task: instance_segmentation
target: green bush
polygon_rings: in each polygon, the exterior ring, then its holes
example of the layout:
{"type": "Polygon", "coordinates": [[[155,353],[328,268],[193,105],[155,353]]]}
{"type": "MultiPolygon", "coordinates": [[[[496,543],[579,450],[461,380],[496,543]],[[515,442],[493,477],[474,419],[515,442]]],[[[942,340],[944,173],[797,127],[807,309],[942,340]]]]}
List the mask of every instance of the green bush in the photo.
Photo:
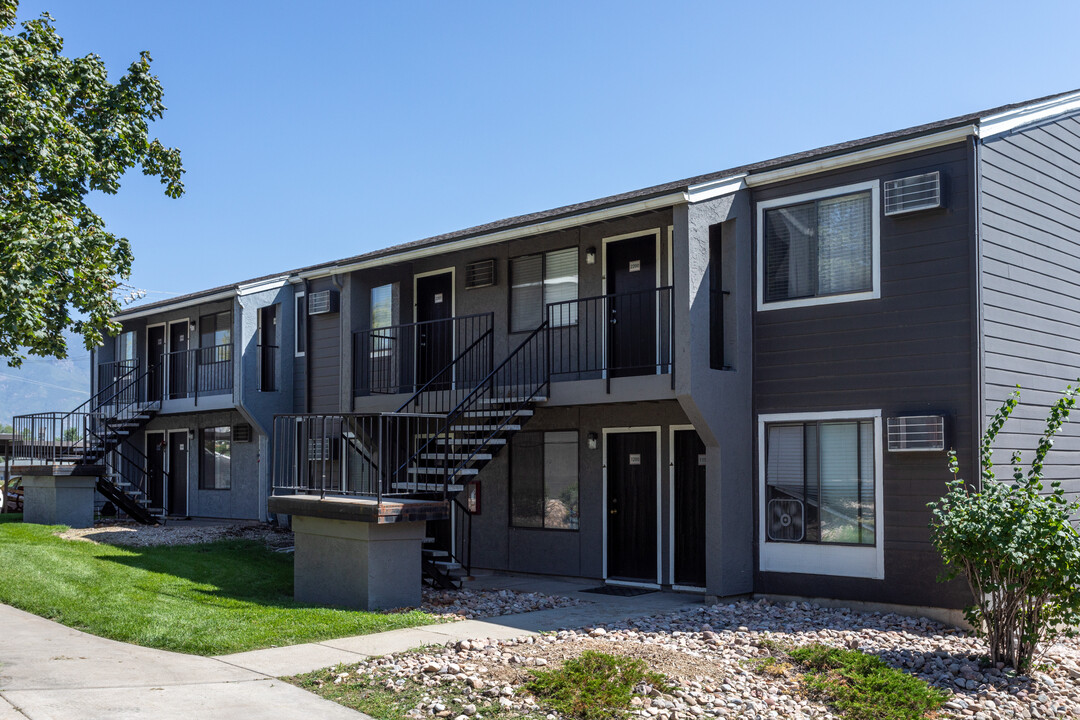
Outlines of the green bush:
{"type": "Polygon", "coordinates": [[[532,670],[533,680],[522,686],[546,706],[564,716],[581,720],[607,720],[623,716],[629,707],[636,686],[643,683],[660,688],[667,688],[666,678],[661,674],[649,671],[642,660],[593,651],[585,651],[579,657],[566,660],[560,668],[547,671],[532,670]]]}
{"type": "Polygon", "coordinates": [[[804,685],[809,693],[830,703],[849,720],[917,720],[940,708],[948,698],[943,691],[888,665],[878,657],[854,650],[845,650],[817,644],[787,650],[789,656],[805,669],[804,685]]]}
{"type": "Polygon", "coordinates": [[[976,603],[965,610],[967,619],[978,635],[987,641],[991,663],[1002,662],[1023,673],[1030,667],[1040,645],[1062,635],[1072,636],[1080,619],[1080,537],[1070,519],[1080,508],[1080,503],[1068,501],[1059,481],[1050,482],[1050,492],[1044,492],[1043,465],[1057,435],[1075,404],[1075,390],[1070,386],[1051,408],[1035,454],[1026,473],[1019,451],[1012,455],[1013,476],[1011,484],[996,480],[992,460],[992,444],[1019,402],[1019,390],[1011,394],[991,420],[980,445],[981,487],[973,488],[960,479],[956,452],[949,452],[949,467],[955,478],[948,483],[949,492],[937,503],[930,503],[932,540],[946,566],[942,581],[964,575],[976,603]]]}

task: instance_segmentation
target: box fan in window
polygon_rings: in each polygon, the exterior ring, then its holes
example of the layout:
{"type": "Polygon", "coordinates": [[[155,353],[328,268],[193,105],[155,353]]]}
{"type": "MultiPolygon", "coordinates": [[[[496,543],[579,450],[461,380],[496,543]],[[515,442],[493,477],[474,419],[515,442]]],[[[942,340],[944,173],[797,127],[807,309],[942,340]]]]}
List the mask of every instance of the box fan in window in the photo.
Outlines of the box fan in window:
{"type": "Polygon", "coordinates": [[[805,520],[804,505],[802,501],[794,499],[772,499],[768,504],[766,521],[768,539],[772,541],[791,542],[797,542],[802,541],[805,535],[805,520]]]}

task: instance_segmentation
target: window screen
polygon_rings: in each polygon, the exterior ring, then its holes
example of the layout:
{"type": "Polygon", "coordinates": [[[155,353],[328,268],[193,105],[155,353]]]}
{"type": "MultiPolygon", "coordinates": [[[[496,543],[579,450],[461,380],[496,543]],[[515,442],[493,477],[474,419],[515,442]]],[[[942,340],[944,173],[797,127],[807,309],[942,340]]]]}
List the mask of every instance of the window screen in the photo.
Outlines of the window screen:
{"type": "Polygon", "coordinates": [[[202,432],[201,455],[200,489],[214,490],[231,488],[231,461],[232,427],[222,427],[204,428],[202,432]]]}
{"type": "MultiPolygon", "coordinates": [[[[550,252],[510,259],[511,283],[511,332],[534,330],[543,320],[547,304],[571,301],[578,299],[578,248],[569,248],[550,252]]],[[[561,307],[554,317],[558,326],[577,323],[577,307],[575,302],[561,307]]]]}
{"type": "Polygon", "coordinates": [[[766,210],[764,214],[764,241],[765,245],[764,294],[766,302],[867,291],[872,289],[873,238],[872,217],[872,195],[869,191],[766,210]]]}
{"type": "Polygon", "coordinates": [[[578,435],[577,431],[558,431],[554,432],[519,432],[512,439],[511,524],[518,527],[577,530],[579,526],[578,435]]]}
{"type": "Polygon", "coordinates": [[[809,542],[874,545],[875,541],[875,448],[873,420],[768,425],[766,437],[766,523],[782,522],[784,527],[767,527],[767,535],[771,540],[784,535],[785,540],[809,542]],[[799,525],[789,531],[792,522],[799,525]]]}

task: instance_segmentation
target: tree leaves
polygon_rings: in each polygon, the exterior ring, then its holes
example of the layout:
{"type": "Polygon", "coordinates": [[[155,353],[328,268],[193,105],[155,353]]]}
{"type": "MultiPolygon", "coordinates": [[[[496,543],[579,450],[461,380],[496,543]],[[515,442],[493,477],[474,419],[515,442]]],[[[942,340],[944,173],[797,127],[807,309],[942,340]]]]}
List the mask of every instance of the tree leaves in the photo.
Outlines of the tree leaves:
{"type": "Polygon", "coordinates": [[[930,503],[932,540],[946,565],[943,581],[965,575],[976,603],[964,611],[971,626],[989,642],[991,661],[1008,663],[1022,672],[1030,666],[1040,645],[1057,635],[1074,635],[1080,622],[1080,536],[1070,520],[1080,509],[1080,501],[1069,501],[1059,481],[1052,482],[1050,492],[1044,493],[1043,476],[1046,458],[1076,402],[1076,390],[1070,385],[1051,408],[1029,469],[1025,474],[1020,452],[1012,453],[1012,485],[996,480],[992,459],[992,444],[1019,402],[1019,390],[1011,393],[990,421],[980,444],[981,488],[970,488],[960,479],[956,452],[949,452],[949,469],[955,478],[948,483],[949,492],[937,503],[930,503]]]}
{"type": "MultiPolygon", "coordinates": [[[[82,335],[88,349],[101,343],[104,335],[118,330],[108,319],[120,309],[116,294],[120,281],[129,277],[133,258],[129,242],[106,231],[104,221],[85,204],[86,193],[96,190],[112,194],[118,192],[123,173],[138,166],[145,175],[160,177],[166,195],[175,198],[183,194],[181,153],[149,136],[149,124],[164,115],[163,89],[151,70],[151,57],[144,51],[115,84],[109,83],[104,63],[96,54],[74,59],[62,56],[63,40],[56,34],[51,17],[45,15],[23,23],[18,34],[0,34],[0,356],[18,366],[25,351],[35,355],[63,357],[67,350],[63,334],[66,328],[82,335]]],[[[0,28],[14,29],[18,0],[0,0],[0,28]]]]}

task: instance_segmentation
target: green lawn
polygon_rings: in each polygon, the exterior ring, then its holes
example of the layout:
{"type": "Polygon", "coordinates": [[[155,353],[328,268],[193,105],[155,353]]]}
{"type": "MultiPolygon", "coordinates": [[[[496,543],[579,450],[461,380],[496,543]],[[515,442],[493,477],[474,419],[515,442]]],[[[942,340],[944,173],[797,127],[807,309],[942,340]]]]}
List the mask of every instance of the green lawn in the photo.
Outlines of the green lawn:
{"type": "Polygon", "coordinates": [[[60,527],[23,524],[18,516],[0,514],[0,602],[97,635],[136,644],[194,654],[211,655],[370,633],[437,622],[436,617],[417,611],[389,614],[332,609],[303,605],[292,601],[292,555],[272,552],[257,542],[223,541],[198,545],[126,548],[63,540],[53,535],[60,527]]]}

